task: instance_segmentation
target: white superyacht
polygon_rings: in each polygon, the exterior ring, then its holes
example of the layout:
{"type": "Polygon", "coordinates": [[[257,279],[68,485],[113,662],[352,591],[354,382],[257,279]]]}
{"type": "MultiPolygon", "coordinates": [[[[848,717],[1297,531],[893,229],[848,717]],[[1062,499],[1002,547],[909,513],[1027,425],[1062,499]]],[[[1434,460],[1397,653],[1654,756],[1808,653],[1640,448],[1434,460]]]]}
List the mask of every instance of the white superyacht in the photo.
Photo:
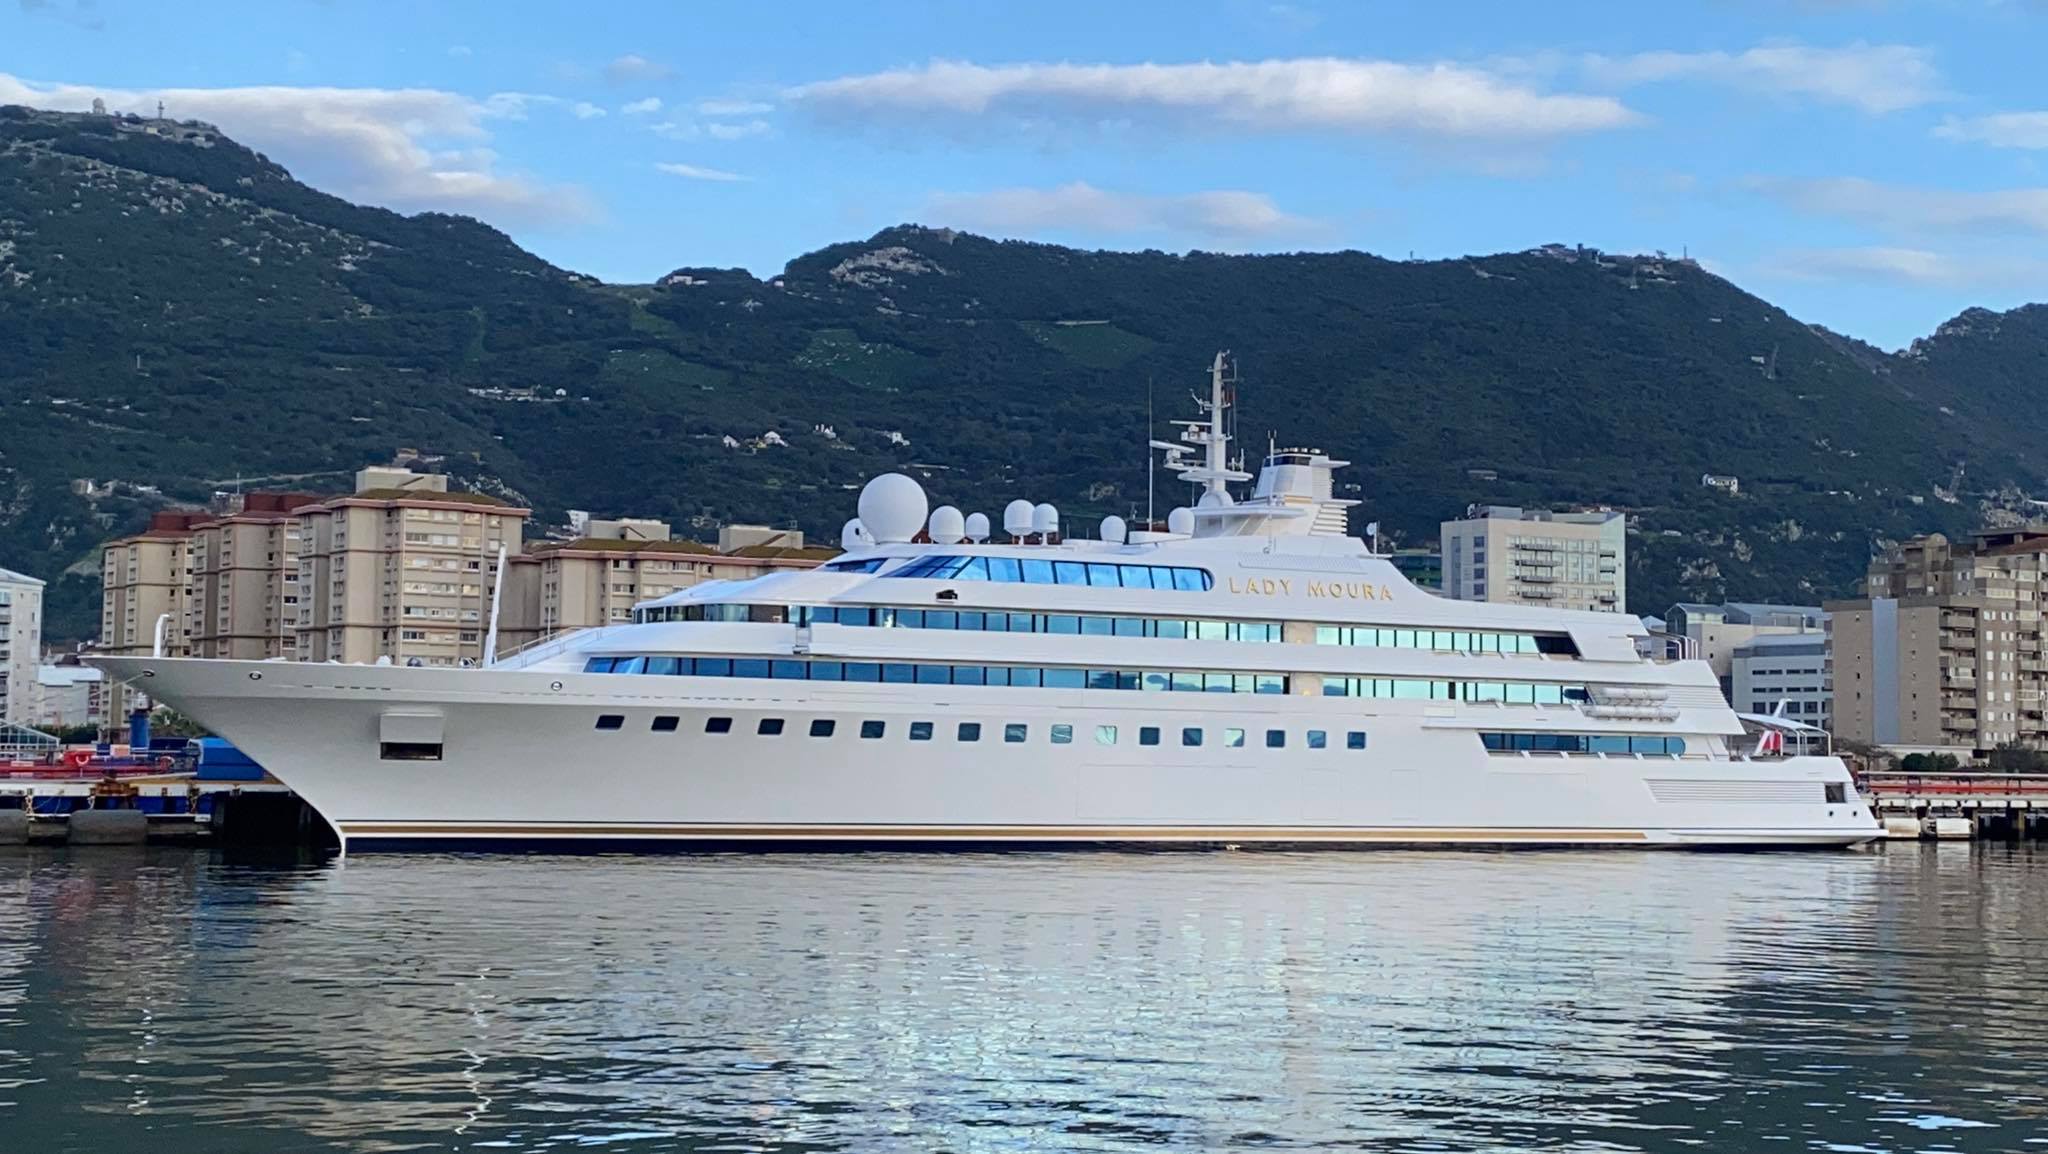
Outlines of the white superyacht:
{"type": "Polygon", "coordinates": [[[1332,498],[1335,460],[1315,451],[1271,452],[1243,500],[1229,486],[1254,479],[1227,459],[1229,394],[1219,356],[1201,421],[1182,422],[1181,444],[1153,442],[1203,495],[1157,533],[1107,518],[1097,539],[1063,538],[1053,507],[1012,501],[998,537],[985,517],[929,507],[921,486],[899,473],[870,481],[843,535],[844,554],[820,568],[696,586],[638,607],[632,623],[571,633],[479,669],[158,658],[97,658],[95,664],[227,737],[318,809],[348,850],[453,845],[917,846],[1433,844],[1675,846],[1846,846],[1882,836],[1839,758],[1783,753],[1786,728],[1733,713],[1705,662],[1645,656],[1643,626],[1631,615],[1446,600],[1417,588],[1346,529],[1349,501],[1332,498]]]}

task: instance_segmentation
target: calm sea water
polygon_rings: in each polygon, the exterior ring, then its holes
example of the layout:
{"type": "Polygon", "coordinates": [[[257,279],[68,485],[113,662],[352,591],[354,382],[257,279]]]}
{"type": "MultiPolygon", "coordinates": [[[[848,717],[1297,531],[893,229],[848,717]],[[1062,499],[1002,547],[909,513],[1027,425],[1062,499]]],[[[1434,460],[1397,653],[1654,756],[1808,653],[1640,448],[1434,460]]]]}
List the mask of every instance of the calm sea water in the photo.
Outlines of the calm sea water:
{"type": "Polygon", "coordinates": [[[199,851],[0,851],[0,1150],[14,1151],[881,1150],[1370,1148],[1388,1150],[2048,1150],[2048,851],[1897,844],[1878,851],[1784,855],[1404,853],[582,858],[359,856],[342,863],[244,864],[199,851]]]}

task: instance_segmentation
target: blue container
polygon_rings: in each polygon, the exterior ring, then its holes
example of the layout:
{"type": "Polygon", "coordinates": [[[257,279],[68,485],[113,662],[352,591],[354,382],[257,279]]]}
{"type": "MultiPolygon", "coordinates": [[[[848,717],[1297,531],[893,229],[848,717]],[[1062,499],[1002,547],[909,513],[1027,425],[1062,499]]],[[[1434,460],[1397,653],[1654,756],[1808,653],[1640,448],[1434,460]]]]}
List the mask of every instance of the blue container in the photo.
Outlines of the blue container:
{"type": "Polygon", "coordinates": [[[197,778],[204,781],[260,781],[266,776],[264,769],[225,739],[214,737],[198,738],[197,778]]]}

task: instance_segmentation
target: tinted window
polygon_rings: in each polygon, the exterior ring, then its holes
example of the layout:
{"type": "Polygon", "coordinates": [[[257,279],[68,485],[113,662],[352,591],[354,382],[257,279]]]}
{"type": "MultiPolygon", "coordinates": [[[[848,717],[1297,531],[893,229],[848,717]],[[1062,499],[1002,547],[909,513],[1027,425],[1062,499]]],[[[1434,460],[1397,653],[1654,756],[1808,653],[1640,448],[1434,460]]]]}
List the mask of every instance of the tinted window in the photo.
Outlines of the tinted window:
{"type": "Polygon", "coordinates": [[[809,727],[809,735],[814,738],[827,738],[832,736],[836,727],[836,720],[821,718],[812,720],[809,727]]]}
{"type": "Polygon", "coordinates": [[[1319,730],[1309,730],[1306,734],[1306,745],[1312,749],[1324,749],[1327,745],[1327,736],[1325,731],[1319,730]]]}
{"type": "Polygon", "coordinates": [[[1028,725],[1020,723],[1010,723],[1005,725],[1004,732],[1004,739],[1006,743],[1020,743],[1026,741],[1028,734],[1028,725]]]}
{"type": "Polygon", "coordinates": [[[611,672],[614,662],[614,657],[591,657],[586,661],[585,672],[611,672]]]}
{"type": "Polygon", "coordinates": [[[769,661],[757,659],[736,659],[733,663],[734,676],[746,678],[767,678],[770,673],[769,661]]]}
{"type": "Polygon", "coordinates": [[[928,721],[919,721],[910,723],[909,732],[909,740],[914,741],[930,741],[933,735],[934,724],[928,721]]]}
{"type": "Polygon", "coordinates": [[[1242,748],[1245,743],[1245,731],[1240,728],[1225,728],[1224,733],[1223,744],[1230,748],[1242,748]]]}
{"type": "Polygon", "coordinates": [[[679,725],[679,717],[670,715],[656,716],[651,723],[651,730],[657,732],[673,732],[677,730],[679,725]]]}
{"type": "Polygon", "coordinates": [[[1139,729],[1139,745],[1144,746],[1157,746],[1160,742],[1160,729],[1155,726],[1144,726],[1139,729]]]}
{"type": "Polygon", "coordinates": [[[1082,562],[1056,561],[1053,565],[1056,583],[1063,585],[1084,585],[1088,583],[1085,568],[1082,562]]]}
{"type": "Polygon", "coordinates": [[[1078,669],[1053,668],[1044,670],[1043,679],[1044,686],[1050,688],[1083,688],[1085,683],[1085,671],[1078,669]]]}
{"type": "Polygon", "coordinates": [[[867,720],[862,722],[860,730],[860,737],[864,739],[878,739],[884,736],[886,726],[885,722],[878,720],[867,720]]]}
{"type": "Polygon", "coordinates": [[[611,714],[598,716],[594,728],[601,730],[617,730],[622,728],[624,719],[623,715],[611,714]]]}
{"type": "Polygon", "coordinates": [[[1068,744],[1072,742],[1073,734],[1073,727],[1069,724],[1055,724],[1050,727],[1051,741],[1055,744],[1068,744]]]}
{"type": "Polygon", "coordinates": [[[673,657],[649,657],[645,669],[648,674],[661,675],[674,675],[680,672],[680,659],[673,657]]]}
{"type": "Polygon", "coordinates": [[[993,581],[1017,583],[1023,579],[1018,559],[1001,557],[988,559],[990,576],[993,581]]]}
{"type": "Polygon", "coordinates": [[[1039,584],[1054,584],[1053,566],[1050,561],[1035,559],[1022,559],[1021,565],[1024,582],[1039,584]]]}
{"type": "Polygon", "coordinates": [[[1367,734],[1363,731],[1351,731],[1347,732],[1346,744],[1347,748],[1353,750],[1362,750],[1367,748],[1367,734]]]}
{"type": "Polygon", "coordinates": [[[1193,747],[1202,745],[1203,739],[1203,730],[1198,727],[1188,727],[1182,729],[1181,741],[1183,746],[1193,747]]]}
{"type": "Polygon", "coordinates": [[[761,718],[757,725],[757,735],[766,736],[781,735],[784,731],[784,718],[761,718]]]}
{"type": "Polygon", "coordinates": [[[732,717],[711,717],[706,719],[705,732],[713,734],[724,734],[730,732],[732,725],[732,717]]]}
{"type": "Polygon", "coordinates": [[[1286,743],[1286,731],[1281,729],[1270,729],[1266,731],[1265,741],[1267,748],[1283,748],[1286,743]]]}
{"type": "Polygon", "coordinates": [[[1095,737],[1098,745],[1112,746],[1116,744],[1118,739],[1118,728],[1113,725],[1098,725],[1095,729],[1095,737]]]}
{"type": "Polygon", "coordinates": [[[974,742],[979,740],[981,735],[981,724],[976,722],[963,722],[958,725],[957,740],[964,742],[974,742]]]}

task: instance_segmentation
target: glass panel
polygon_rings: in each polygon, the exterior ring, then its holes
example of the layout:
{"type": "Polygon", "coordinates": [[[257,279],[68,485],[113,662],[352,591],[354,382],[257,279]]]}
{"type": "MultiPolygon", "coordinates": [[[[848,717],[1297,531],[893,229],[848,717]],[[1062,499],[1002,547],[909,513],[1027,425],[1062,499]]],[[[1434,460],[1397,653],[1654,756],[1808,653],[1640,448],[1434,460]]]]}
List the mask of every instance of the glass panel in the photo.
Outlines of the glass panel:
{"type": "Polygon", "coordinates": [[[1547,684],[1539,684],[1534,687],[1535,701],[1539,704],[1562,704],[1563,697],[1562,686],[1547,684]]]}
{"type": "Polygon", "coordinates": [[[618,673],[637,674],[644,673],[646,658],[637,656],[615,659],[611,672],[618,673]]]}
{"type": "Polygon", "coordinates": [[[884,735],[886,728],[886,722],[878,720],[866,720],[861,723],[860,737],[864,739],[880,739],[884,735]]]}
{"type": "Polygon", "coordinates": [[[1116,725],[1097,725],[1095,729],[1095,740],[1098,745],[1113,746],[1118,742],[1118,730],[1116,725]]]}
{"type": "Polygon", "coordinates": [[[1054,584],[1054,572],[1050,561],[1039,559],[1022,559],[1021,565],[1024,582],[1036,584],[1054,584]]]}
{"type": "Polygon", "coordinates": [[[1089,585],[1116,587],[1119,583],[1116,567],[1112,564],[1091,562],[1086,564],[1087,580],[1089,585]]]}
{"type": "Polygon", "coordinates": [[[601,730],[622,730],[624,719],[623,715],[611,714],[599,715],[595,723],[595,728],[601,730]]]}
{"type": "Polygon", "coordinates": [[[989,581],[990,573],[987,559],[979,557],[970,558],[955,576],[959,581],[989,581]]]}
{"type": "Polygon", "coordinates": [[[1004,726],[1004,739],[1006,743],[1021,743],[1027,740],[1028,734],[1028,725],[1021,723],[1009,723],[1004,726]]]}
{"type": "Polygon", "coordinates": [[[1171,675],[1165,671],[1143,671],[1142,678],[1142,688],[1146,691],[1159,692],[1171,690],[1171,675]]]}
{"type": "Polygon", "coordinates": [[[971,558],[964,557],[950,557],[934,569],[933,577],[943,579],[952,579],[962,572],[969,562],[971,558]]]}
{"type": "Polygon", "coordinates": [[[1590,752],[1613,754],[1625,754],[1631,751],[1630,738],[1626,736],[1612,735],[1595,735],[1588,738],[1590,752]]]}
{"type": "Polygon", "coordinates": [[[984,631],[984,614],[980,612],[964,611],[958,614],[959,628],[964,631],[984,631]]]}
{"type": "Polygon", "coordinates": [[[1040,687],[1042,680],[1042,670],[1035,667],[1014,667],[1009,670],[1009,685],[1013,687],[1040,687]]]}
{"type": "Polygon", "coordinates": [[[1139,729],[1139,745],[1144,746],[1157,746],[1160,742],[1160,729],[1155,726],[1144,726],[1139,729]]]}
{"type": "Polygon", "coordinates": [[[986,668],[979,666],[953,666],[952,671],[952,683],[958,685],[982,685],[987,683],[986,668]]]}
{"type": "Polygon", "coordinates": [[[914,681],[915,675],[913,666],[906,663],[886,663],[881,666],[882,671],[881,680],[885,682],[900,683],[908,683],[914,681]]]}
{"type": "Polygon", "coordinates": [[[917,665],[915,674],[917,683],[928,684],[949,684],[951,680],[951,667],[943,665],[917,665]]]}
{"type": "Polygon", "coordinates": [[[1228,693],[1234,691],[1234,680],[1233,675],[1226,673],[1212,673],[1203,674],[1203,688],[1205,692],[1220,693],[1228,693]]]}
{"type": "Polygon", "coordinates": [[[1063,561],[1054,561],[1053,566],[1056,583],[1062,585],[1086,585],[1087,581],[1085,566],[1081,562],[1063,561]]]}
{"type": "Polygon", "coordinates": [[[1114,620],[1113,631],[1114,635],[1126,637],[1141,637],[1146,636],[1146,624],[1144,620],[1139,618],[1118,618],[1114,620]]]}
{"type": "Polygon", "coordinates": [[[733,663],[734,676],[748,678],[767,678],[770,674],[770,665],[768,661],[763,659],[735,659],[733,663]]]}
{"type": "Polygon", "coordinates": [[[607,673],[612,670],[615,658],[610,657],[592,657],[587,660],[584,672],[601,673],[607,673]]]}
{"type": "Polygon", "coordinates": [[[1153,588],[1164,590],[1174,589],[1173,570],[1163,566],[1150,566],[1153,588]]]}
{"type": "Polygon", "coordinates": [[[1044,619],[1045,631],[1053,634],[1078,635],[1080,631],[1080,617],[1073,615],[1056,615],[1049,615],[1044,619]]]}
{"type": "Polygon", "coordinates": [[[757,725],[757,736],[774,736],[782,734],[784,730],[784,718],[761,718],[757,725]]]}
{"type": "Polygon", "coordinates": [[[1177,619],[1161,619],[1156,621],[1155,636],[1170,639],[1185,639],[1189,622],[1177,619]]]}
{"type": "Polygon", "coordinates": [[[1245,731],[1240,728],[1225,728],[1223,732],[1223,745],[1228,748],[1243,748],[1245,744],[1245,731]]]}
{"type": "Polygon", "coordinates": [[[1117,688],[1117,672],[1113,670],[1090,670],[1087,674],[1087,687],[1091,689],[1106,689],[1113,690],[1117,688]]]}
{"type": "Polygon", "coordinates": [[[1137,671],[1129,670],[1117,671],[1117,683],[1116,688],[1120,690],[1135,691],[1140,689],[1141,674],[1137,671]]]}
{"type": "Polygon", "coordinates": [[[1236,693],[1254,693],[1255,678],[1249,674],[1232,674],[1232,691],[1236,693]]]}
{"type": "Polygon", "coordinates": [[[1284,675],[1260,674],[1255,676],[1255,685],[1254,692],[1258,694],[1283,694],[1287,693],[1286,679],[1284,675]]]}
{"type": "Polygon", "coordinates": [[[929,721],[913,721],[909,727],[909,741],[928,741],[932,739],[934,724],[929,721]]]}
{"type": "Polygon", "coordinates": [[[993,686],[1007,686],[1011,684],[1011,671],[1006,667],[987,667],[986,672],[986,684],[993,686]]]}
{"type": "Polygon", "coordinates": [[[706,720],[704,731],[711,734],[722,734],[730,732],[733,720],[729,717],[711,717],[706,720]]]}
{"type": "Polygon", "coordinates": [[[1428,699],[1430,684],[1427,680],[1398,679],[1393,682],[1393,697],[1400,699],[1428,699]]]}
{"type": "Polygon", "coordinates": [[[925,610],[923,627],[929,629],[941,629],[950,630],[958,627],[958,615],[955,611],[939,610],[925,610]]]}
{"type": "Polygon", "coordinates": [[[778,679],[802,680],[807,678],[808,672],[806,662],[794,660],[773,660],[771,664],[771,677],[778,679]]]}
{"type": "Polygon", "coordinates": [[[732,664],[730,659],[714,658],[697,658],[694,663],[696,676],[732,676],[732,664]]]}
{"type": "Polygon", "coordinates": [[[1043,686],[1049,688],[1081,688],[1085,686],[1086,680],[1085,671],[1077,668],[1048,668],[1043,671],[1043,686]]]}
{"type": "Polygon", "coordinates": [[[1321,645],[1333,645],[1343,643],[1340,628],[1333,626],[1316,626],[1315,631],[1315,643],[1321,645]]]}
{"type": "Polygon", "coordinates": [[[1008,617],[1008,631],[1014,633],[1028,633],[1036,631],[1036,622],[1033,614],[1026,613],[1010,613],[1008,617]]]}
{"type": "Polygon", "coordinates": [[[656,675],[675,675],[679,672],[680,664],[680,659],[673,657],[649,657],[646,661],[645,671],[649,674],[656,675]]]}
{"type": "Polygon", "coordinates": [[[1172,683],[1171,687],[1174,692],[1199,692],[1202,688],[1202,674],[1194,672],[1176,671],[1171,674],[1172,683]]]}
{"type": "Polygon", "coordinates": [[[836,722],[832,719],[821,719],[812,720],[809,729],[809,735],[814,738],[827,738],[832,736],[836,727],[836,722]]]}
{"type": "Polygon", "coordinates": [[[1181,744],[1186,747],[1196,747],[1202,745],[1203,737],[1203,730],[1198,727],[1188,727],[1181,730],[1181,744]]]}
{"type": "Polygon", "coordinates": [[[818,680],[837,681],[845,679],[844,663],[833,661],[812,661],[809,666],[809,675],[811,680],[818,680]]]}
{"type": "Polygon", "coordinates": [[[862,662],[847,662],[844,668],[845,680],[851,682],[877,682],[881,680],[881,668],[878,664],[862,662]]]}
{"type": "Polygon", "coordinates": [[[1186,568],[1176,568],[1172,570],[1175,589],[1187,591],[1205,591],[1208,587],[1205,573],[1199,570],[1186,568]]]}
{"type": "Polygon", "coordinates": [[[976,742],[980,740],[981,732],[981,725],[977,722],[963,722],[958,724],[957,733],[957,740],[963,742],[976,742]]]}
{"type": "Polygon", "coordinates": [[[1363,750],[1367,748],[1367,734],[1363,731],[1348,731],[1346,741],[1346,748],[1353,750],[1363,750]]]}
{"type": "Polygon", "coordinates": [[[1081,618],[1081,631],[1082,635],[1105,636],[1111,635],[1113,631],[1113,620],[1106,617],[1089,616],[1081,618]]]}
{"type": "Polygon", "coordinates": [[[988,572],[992,581],[1008,583],[1017,583],[1023,581],[1022,570],[1018,559],[1006,557],[988,558],[988,572]]]}
{"type": "Polygon", "coordinates": [[[1118,565],[1122,585],[1127,588],[1140,588],[1149,589],[1154,587],[1150,567],[1141,565],[1118,565]]]}
{"type": "Polygon", "coordinates": [[[1268,729],[1265,735],[1265,743],[1267,748],[1284,748],[1286,744],[1286,731],[1282,729],[1268,729]]]}
{"type": "Polygon", "coordinates": [[[1050,727],[1050,741],[1055,744],[1071,744],[1073,737],[1073,727],[1069,724],[1055,724],[1050,727]]]}
{"type": "Polygon", "coordinates": [[[1338,677],[1324,677],[1322,683],[1322,695],[1327,696],[1349,696],[1350,683],[1349,679],[1338,677]]]}
{"type": "Polygon", "coordinates": [[[900,608],[893,611],[892,624],[899,628],[924,628],[925,613],[921,610],[900,608]]]}
{"type": "Polygon", "coordinates": [[[1311,729],[1306,732],[1306,744],[1308,748],[1320,750],[1327,747],[1327,738],[1326,731],[1311,729]]]}
{"type": "Polygon", "coordinates": [[[1502,751],[1512,748],[1508,739],[1508,735],[1499,733],[1481,733],[1482,741],[1485,748],[1491,751],[1502,751]]]}
{"type": "Polygon", "coordinates": [[[1505,700],[1511,704],[1535,704],[1535,687],[1527,683],[1507,683],[1505,700]]]}
{"type": "Polygon", "coordinates": [[[1227,622],[1205,620],[1194,622],[1193,637],[1203,640],[1227,640],[1227,622]]]}

